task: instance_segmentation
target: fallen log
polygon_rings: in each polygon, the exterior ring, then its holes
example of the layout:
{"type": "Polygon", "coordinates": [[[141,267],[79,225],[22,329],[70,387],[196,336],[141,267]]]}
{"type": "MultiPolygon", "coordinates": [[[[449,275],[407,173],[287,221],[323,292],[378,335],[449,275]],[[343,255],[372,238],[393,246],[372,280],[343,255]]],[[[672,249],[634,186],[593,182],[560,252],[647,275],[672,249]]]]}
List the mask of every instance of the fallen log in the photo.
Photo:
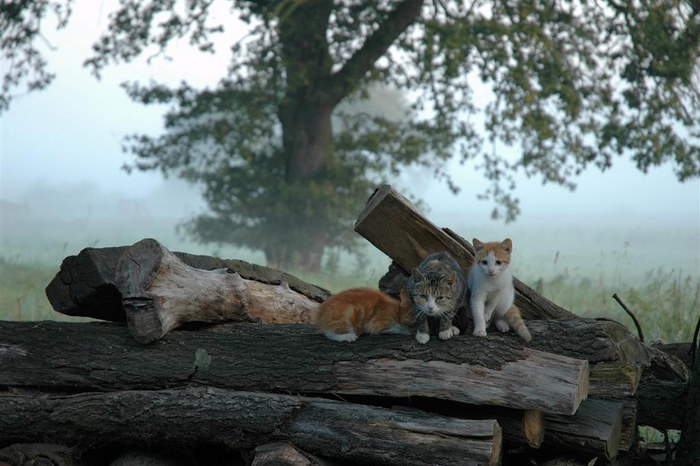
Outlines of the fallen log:
{"type": "MultiPolygon", "coordinates": [[[[65,257],[59,271],[46,288],[46,295],[54,310],[60,313],[72,316],[81,316],[110,321],[125,322],[126,316],[122,307],[122,298],[116,286],[115,273],[118,261],[130,246],[101,248],[84,248],[78,255],[65,257]]],[[[290,289],[318,302],[324,301],[330,294],[327,290],[301,280],[293,275],[274,269],[234,259],[229,260],[208,256],[176,252],[172,252],[188,266],[203,270],[228,269],[240,275],[243,279],[271,285],[287,284],[290,289]]]]}
{"type": "Polygon", "coordinates": [[[190,331],[174,331],[146,348],[141,347],[122,325],[98,322],[80,323],[40,322],[0,322],[0,386],[23,387],[42,387],[65,390],[158,389],[199,384],[236,389],[300,393],[334,393],[399,397],[424,396],[473,404],[483,404],[567,414],[573,414],[588,392],[588,362],[524,347],[517,337],[496,335],[487,339],[468,336],[421,345],[408,336],[385,335],[361,338],[352,344],[334,342],[319,334],[311,326],[287,324],[230,324],[190,331]]]}
{"type": "Polygon", "coordinates": [[[127,249],[118,261],[115,276],[116,286],[122,297],[122,306],[126,315],[129,330],[137,341],[146,344],[162,337],[171,330],[189,322],[208,323],[258,321],[273,323],[313,323],[312,314],[319,303],[303,294],[293,291],[286,282],[271,284],[246,279],[229,269],[200,270],[189,266],[154,239],[143,239],[127,249]]]}
{"type": "Polygon", "coordinates": [[[420,465],[445,464],[499,464],[501,456],[501,432],[496,420],[466,420],[413,412],[405,412],[328,400],[294,396],[234,391],[203,387],[183,390],[125,391],[106,393],[89,392],[70,395],[28,395],[0,394],[0,442],[19,442],[39,439],[64,444],[93,444],[99,440],[106,444],[137,444],[154,445],[169,443],[180,445],[212,444],[235,448],[251,448],[261,444],[284,440],[312,453],[373,464],[420,465]]]}
{"type": "MultiPolygon", "coordinates": [[[[387,184],[379,187],[369,199],[365,207],[356,220],[354,230],[392,259],[394,263],[406,276],[430,253],[441,251],[451,252],[465,272],[469,270],[473,262],[474,256],[473,250],[468,243],[453,232],[440,229],[423,216],[411,202],[387,184]]],[[[514,282],[516,293],[515,304],[520,308],[524,319],[542,319],[573,318],[575,315],[543,297],[515,277],[514,282]]]]}
{"type": "Polygon", "coordinates": [[[686,409],[684,395],[691,373],[682,360],[653,346],[647,347],[650,357],[650,363],[642,374],[638,389],[634,395],[634,399],[638,404],[637,423],[641,425],[648,425],[660,430],[671,429],[680,429],[686,409]]]}
{"type": "Polygon", "coordinates": [[[551,321],[536,321],[528,322],[528,327],[533,334],[550,334],[566,335],[566,338],[547,338],[533,339],[529,346],[535,349],[587,360],[590,365],[590,395],[598,398],[620,399],[636,392],[643,371],[650,363],[646,346],[624,326],[614,321],[605,319],[563,319],[551,321]]]}
{"type": "Polygon", "coordinates": [[[623,403],[610,401],[586,399],[572,417],[547,413],[544,415],[547,428],[542,448],[554,448],[594,455],[609,460],[616,458],[621,444],[621,437],[623,413],[623,403]]]}

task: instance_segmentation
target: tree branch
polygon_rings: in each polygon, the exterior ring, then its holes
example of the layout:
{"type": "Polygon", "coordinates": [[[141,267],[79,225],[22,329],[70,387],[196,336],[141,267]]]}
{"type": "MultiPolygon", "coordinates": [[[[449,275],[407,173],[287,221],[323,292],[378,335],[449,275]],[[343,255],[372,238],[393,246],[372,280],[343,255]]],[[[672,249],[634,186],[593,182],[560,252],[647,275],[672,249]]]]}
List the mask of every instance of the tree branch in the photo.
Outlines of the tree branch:
{"type": "Polygon", "coordinates": [[[345,64],[340,70],[331,76],[328,85],[332,102],[337,103],[354,89],[354,84],[368,71],[379,58],[383,56],[394,41],[402,33],[420,16],[423,0],[403,0],[394,11],[389,14],[377,30],[368,38],[364,44],[345,64]]]}

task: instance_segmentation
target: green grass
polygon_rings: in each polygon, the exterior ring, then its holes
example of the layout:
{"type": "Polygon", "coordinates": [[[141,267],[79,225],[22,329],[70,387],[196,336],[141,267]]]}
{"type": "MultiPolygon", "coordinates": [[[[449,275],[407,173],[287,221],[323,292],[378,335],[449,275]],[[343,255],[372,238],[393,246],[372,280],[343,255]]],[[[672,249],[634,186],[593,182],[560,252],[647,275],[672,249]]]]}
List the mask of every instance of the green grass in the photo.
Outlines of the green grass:
{"type": "Polygon", "coordinates": [[[674,270],[667,272],[657,269],[646,273],[646,279],[633,285],[610,282],[603,275],[595,280],[585,277],[574,277],[561,275],[543,282],[541,290],[543,295],[566,309],[584,317],[606,317],[617,321],[625,325],[636,335],[637,331],[631,318],[612,297],[616,292],[619,297],[635,315],[640,323],[646,341],[684,342],[691,341],[700,310],[700,277],[694,276],[674,270]]]}
{"type": "MultiPolygon", "coordinates": [[[[610,281],[604,276],[594,279],[560,274],[553,278],[543,280],[541,286],[542,294],[559,305],[579,315],[589,317],[608,317],[623,324],[632,332],[637,334],[632,320],[612,297],[615,292],[636,315],[642,326],[646,341],[661,340],[667,342],[691,341],[696,320],[700,312],[700,277],[674,271],[655,270],[646,274],[646,280],[623,286],[619,280],[610,281]]],[[[57,313],[51,307],[43,290],[58,271],[58,266],[31,264],[0,258],[0,320],[58,320],[69,321],[84,320],[57,313]]],[[[367,286],[376,287],[379,279],[387,270],[382,266],[373,267],[366,264],[358,264],[357,272],[341,271],[304,276],[297,274],[300,278],[323,287],[334,293],[353,286],[367,286]]],[[[530,279],[529,284],[536,287],[535,281],[530,279]]]]}

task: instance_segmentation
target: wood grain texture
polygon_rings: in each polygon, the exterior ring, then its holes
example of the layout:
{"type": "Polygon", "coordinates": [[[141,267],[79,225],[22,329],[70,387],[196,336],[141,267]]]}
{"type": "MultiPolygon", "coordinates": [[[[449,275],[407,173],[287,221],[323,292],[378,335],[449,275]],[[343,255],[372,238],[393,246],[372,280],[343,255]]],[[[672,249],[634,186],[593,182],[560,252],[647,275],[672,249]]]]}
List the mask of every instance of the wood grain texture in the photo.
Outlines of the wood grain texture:
{"type": "MultiPolygon", "coordinates": [[[[122,297],[118,290],[114,279],[117,263],[129,246],[100,248],[85,248],[77,255],[65,257],[59,271],[46,288],[46,295],[54,310],[67,315],[89,317],[108,321],[125,322],[126,316],[122,307],[122,297]]],[[[303,281],[293,275],[271,268],[235,259],[224,259],[202,255],[196,255],[180,252],[173,253],[190,267],[203,270],[228,269],[239,274],[244,279],[272,285],[287,284],[289,288],[318,302],[322,302],[330,295],[329,291],[315,285],[303,281]]]]}
{"type": "Polygon", "coordinates": [[[518,337],[498,335],[487,339],[461,335],[450,340],[418,345],[412,337],[387,335],[364,337],[351,344],[330,341],[309,326],[286,324],[230,324],[190,331],[174,331],[145,348],[132,339],[124,325],[101,323],[1,322],[0,330],[0,385],[77,390],[156,389],[197,384],[249,390],[302,393],[371,393],[379,395],[405,396],[422,395],[474,404],[483,404],[572,414],[588,393],[588,361],[542,352],[524,347],[518,337]]]}
{"type": "Polygon", "coordinates": [[[115,273],[116,288],[120,291],[129,329],[136,340],[145,344],[155,341],[173,329],[188,322],[217,323],[228,321],[255,321],[289,323],[312,323],[312,312],[318,307],[318,302],[291,289],[286,282],[274,285],[245,279],[229,269],[202,270],[189,266],[160,243],[152,239],[145,239],[128,248],[119,259],[115,273]]]}
{"type": "MultiPolygon", "coordinates": [[[[428,255],[434,252],[446,251],[453,255],[465,272],[469,271],[474,259],[473,249],[464,239],[450,230],[440,229],[419,212],[413,204],[389,185],[382,185],[374,192],[355,222],[355,231],[392,259],[406,276],[414,268],[428,255]]],[[[575,315],[543,297],[516,278],[514,282],[516,293],[515,303],[521,310],[524,319],[573,318],[575,315]]]]}
{"type": "Polygon", "coordinates": [[[584,401],[573,416],[564,416],[545,413],[546,433],[542,448],[557,448],[604,457],[609,460],[617,456],[621,439],[621,434],[623,414],[623,404],[619,402],[591,399],[584,401]]]}
{"type": "Polygon", "coordinates": [[[285,395],[203,388],[138,391],[123,391],[107,393],[89,392],[70,395],[44,395],[0,394],[0,442],[12,443],[37,439],[65,444],[96,444],[128,444],[157,445],[166,441],[183,446],[200,444],[221,445],[232,448],[252,448],[257,445],[278,441],[288,441],[311,453],[371,464],[408,465],[456,465],[499,464],[501,457],[501,431],[496,420],[463,420],[413,411],[399,411],[329,400],[285,395]]]}

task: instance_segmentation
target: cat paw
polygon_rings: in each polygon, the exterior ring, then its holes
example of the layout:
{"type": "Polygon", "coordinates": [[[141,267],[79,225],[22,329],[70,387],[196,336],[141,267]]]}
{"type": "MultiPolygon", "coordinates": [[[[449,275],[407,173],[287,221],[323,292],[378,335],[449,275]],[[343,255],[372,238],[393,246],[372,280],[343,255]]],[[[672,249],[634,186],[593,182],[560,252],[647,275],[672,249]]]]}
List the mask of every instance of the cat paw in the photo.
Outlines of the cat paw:
{"type": "Polygon", "coordinates": [[[495,320],[495,325],[500,332],[504,333],[509,331],[510,327],[508,323],[503,320],[495,320]]]}
{"type": "Polygon", "coordinates": [[[442,340],[447,340],[459,334],[460,332],[458,328],[452,325],[449,329],[439,332],[439,338],[442,340]]]}
{"type": "Polygon", "coordinates": [[[429,334],[420,332],[417,332],[415,337],[416,341],[420,344],[424,344],[428,342],[430,338],[429,334]]]}
{"type": "Polygon", "coordinates": [[[473,333],[474,336],[481,337],[486,337],[487,335],[486,330],[484,329],[475,329],[473,333]]]}
{"type": "Polygon", "coordinates": [[[337,334],[333,332],[326,332],[325,334],[327,338],[335,341],[348,342],[353,342],[358,339],[358,335],[353,332],[351,332],[344,334],[337,334]]]}

